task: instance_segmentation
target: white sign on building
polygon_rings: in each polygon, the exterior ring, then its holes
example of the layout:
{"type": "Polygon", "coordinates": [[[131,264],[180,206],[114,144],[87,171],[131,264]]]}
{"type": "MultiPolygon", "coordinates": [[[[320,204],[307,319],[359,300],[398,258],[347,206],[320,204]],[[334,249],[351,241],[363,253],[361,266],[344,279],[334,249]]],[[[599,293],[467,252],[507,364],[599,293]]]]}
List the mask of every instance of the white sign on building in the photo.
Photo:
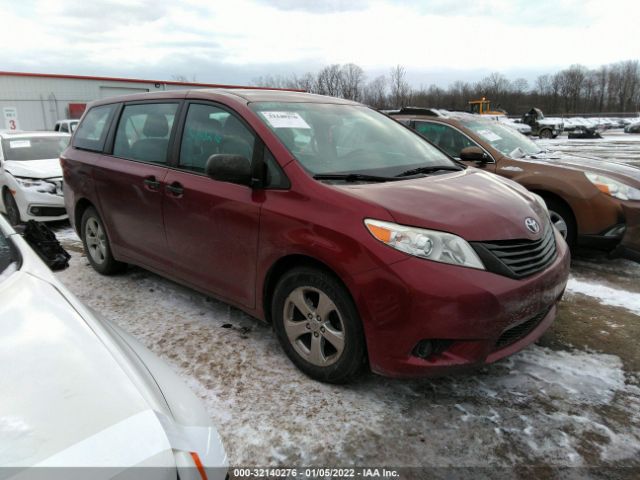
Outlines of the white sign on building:
{"type": "Polygon", "coordinates": [[[19,130],[19,125],[17,111],[16,107],[5,107],[3,109],[5,128],[9,130],[19,130]]]}

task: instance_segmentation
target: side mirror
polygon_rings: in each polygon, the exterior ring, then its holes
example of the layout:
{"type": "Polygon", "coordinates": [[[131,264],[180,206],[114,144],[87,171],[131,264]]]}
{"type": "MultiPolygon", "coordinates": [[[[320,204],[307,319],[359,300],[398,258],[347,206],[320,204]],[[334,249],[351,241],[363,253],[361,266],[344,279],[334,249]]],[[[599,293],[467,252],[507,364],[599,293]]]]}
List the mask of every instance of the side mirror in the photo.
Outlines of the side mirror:
{"type": "Polygon", "coordinates": [[[251,162],[245,157],[240,155],[228,154],[214,154],[208,158],[205,169],[206,175],[215,180],[232,183],[250,186],[252,182],[251,162]]]}
{"type": "Polygon", "coordinates": [[[480,147],[473,146],[467,147],[461,150],[460,155],[460,159],[463,161],[473,161],[477,162],[486,163],[489,161],[489,157],[480,147]]]}

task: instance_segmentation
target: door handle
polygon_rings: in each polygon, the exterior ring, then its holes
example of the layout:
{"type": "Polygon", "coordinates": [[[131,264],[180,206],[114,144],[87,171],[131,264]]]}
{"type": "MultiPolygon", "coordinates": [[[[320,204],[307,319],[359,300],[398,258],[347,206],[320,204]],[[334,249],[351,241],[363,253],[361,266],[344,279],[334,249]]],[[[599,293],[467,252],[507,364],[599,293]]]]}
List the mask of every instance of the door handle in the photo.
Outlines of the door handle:
{"type": "Polygon", "coordinates": [[[166,186],[166,189],[175,196],[181,196],[184,192],[184,188],[181,184],[177,182],[173,182],[172,184],[166,186]]]}
{"type": "Polygon", "coordinates": [[[143,181],[145,185],[149,187],[150,190],[158,190],[160,186],[160,182],[153,176],[149,177],[146,177],[143,181]]]}

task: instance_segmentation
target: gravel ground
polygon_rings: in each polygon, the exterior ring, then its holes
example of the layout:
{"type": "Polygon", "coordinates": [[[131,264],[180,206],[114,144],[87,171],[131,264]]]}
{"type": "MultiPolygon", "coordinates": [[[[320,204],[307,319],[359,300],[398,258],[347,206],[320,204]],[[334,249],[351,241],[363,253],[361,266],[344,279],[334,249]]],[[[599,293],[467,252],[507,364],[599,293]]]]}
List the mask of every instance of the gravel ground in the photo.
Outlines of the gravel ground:
{"type": "MultiPolygon", "coordinates": [[[[555,467],[640,467],[640,354],[637,347],[640,329],[640,264],[610,259],[598,254],[574,259],[572,276],[556,322],[536,346],[475,373],[432,380],[392,380],[369,374],[350,386],[330,386],[311,381],[290,364],[269,327],[231,307],[135,267],[116,277],[103,277],[92,270],[82,252],[82,245],[68,226],[58,226],[59,237],[72,254],[71,266],[58,277],[83,301],[125,329],[169,363],[203,399],[224,440],[232,465],[346,466],[367,465],[450,467],[544,467],[533,475],[548,479],[555,467]]],[[[544,143],[561,150],[578,143],[584,154],[616,151],[618,142],[628,161],[640,160],[640,141],[615,134],[598,141],[556,140],[544,143]]]]}

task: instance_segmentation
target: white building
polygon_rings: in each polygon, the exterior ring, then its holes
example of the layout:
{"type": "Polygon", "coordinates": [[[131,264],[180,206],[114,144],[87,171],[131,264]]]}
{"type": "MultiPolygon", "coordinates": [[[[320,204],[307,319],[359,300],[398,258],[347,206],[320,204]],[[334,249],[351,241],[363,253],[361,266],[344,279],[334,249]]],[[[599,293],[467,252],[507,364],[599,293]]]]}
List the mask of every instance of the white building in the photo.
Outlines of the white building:
{"type": "Polygon", "coordinates": [[[57,120],[68,118],[80,118],[85,108],[86,104],[94,100],[117,95],[167,90],[201,88],[228,87],[224,85],[136,79],[29,73],[0,71],[0,129],[43,130],[52,130],[57,120]]]}

